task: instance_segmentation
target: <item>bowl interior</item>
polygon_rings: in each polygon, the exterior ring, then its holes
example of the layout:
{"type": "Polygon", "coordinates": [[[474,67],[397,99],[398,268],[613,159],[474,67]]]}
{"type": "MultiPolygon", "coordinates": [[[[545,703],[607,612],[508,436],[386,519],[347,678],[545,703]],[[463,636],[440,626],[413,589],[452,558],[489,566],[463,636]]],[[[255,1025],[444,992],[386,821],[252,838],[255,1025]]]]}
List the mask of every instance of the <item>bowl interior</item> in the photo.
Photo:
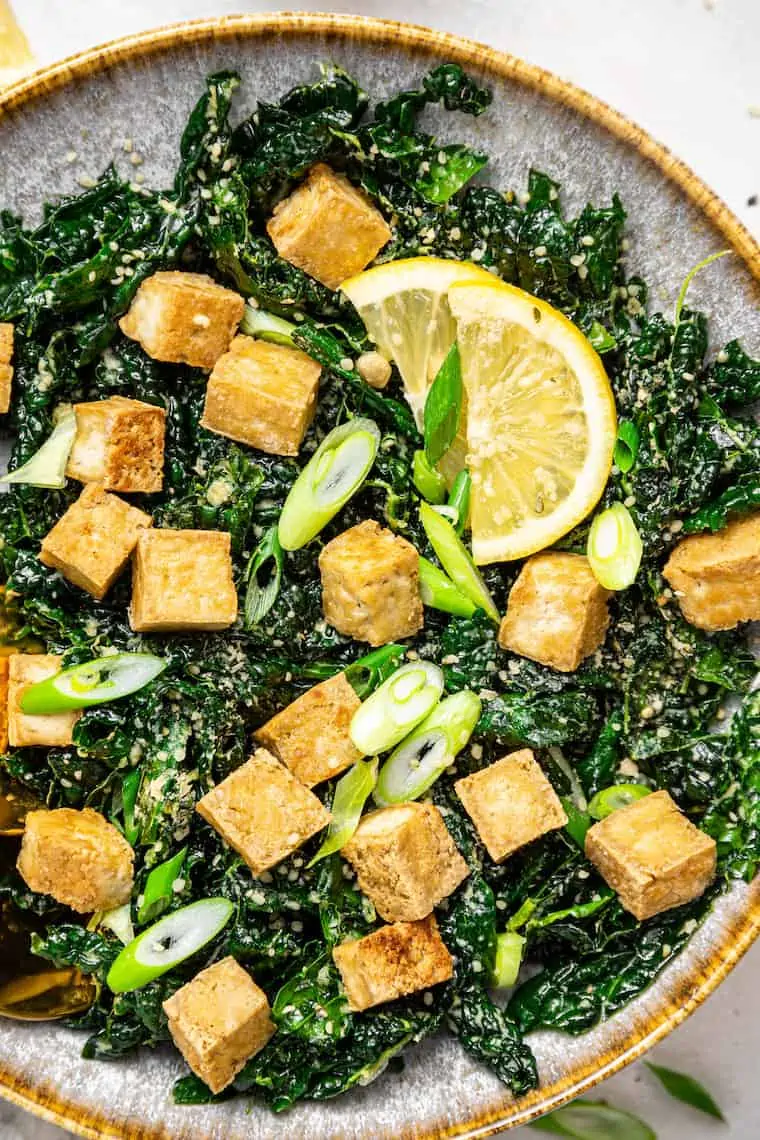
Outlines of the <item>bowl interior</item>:
{"type": "MultiPolygon", "coordinates": [[[[686,191],[628,142],[544,90],[538,74],[523,65],[450,38],[370,21],[335,18],[274,18],[218,22],[216,28],[169,36],[121,61],[78,68],[63,86],[40,88],[0,116],[0,203],[32,220],[47,197],[74,191],[112,159],[126,174],[139,170],[150,185],[168,184],[175,170],[179,134],[209,71],[233,67],[244,77],[236,108],[239,115],[313,74],[317,61],[332,60],[355,74],[372,96],[379,97],[416,83],[422,71],[455,57],[492,86],[495,104],[481,119],[448,117],[448,132],[492,154],[487,180],[499,188],[523,189],[530,165],[546,171],[561,182],[569,210],[620,192],[629,215],[630,267],[650,282],[653,306],[670,311],[687,270],[727,242],[707,217],[686,191]],[[124,141],[144,160],[136,169],[124,141]]],[[[241,1100],[192,1110],[171,1105],[172,1081],[185,1070],[180,1058],[168,1049],[110,1065],[80,1060],[81,1037],[56,1026],[4,1023],[0,1040],[0,1082],[7,1094],[91,1136],[243,1139],[288,1136],[371,1138],[487,1133],[491,1127],[514,1125],[587,1087],[631,1059],[680,1021],[717,983],[751,942],[760,924],[760,888],[736,886],[720,903],[686,950],[645,995],[604,1025],[576,1040],[548,1032],[533,1036],[543,1086],[519,1103],[512,1101],[498,1080],[470,1061],[454,1040],[440,1038],[410,1051],[404,1070],[330,1103],[300,1105],[280,1119],[241,1100]]],[[[760,294],[747,266],[736,256],[720,260],[694,282],[691,299],[713,314],[711,333],[716,343],[738,334],[749,351],[760,351],[760,294]]]]}

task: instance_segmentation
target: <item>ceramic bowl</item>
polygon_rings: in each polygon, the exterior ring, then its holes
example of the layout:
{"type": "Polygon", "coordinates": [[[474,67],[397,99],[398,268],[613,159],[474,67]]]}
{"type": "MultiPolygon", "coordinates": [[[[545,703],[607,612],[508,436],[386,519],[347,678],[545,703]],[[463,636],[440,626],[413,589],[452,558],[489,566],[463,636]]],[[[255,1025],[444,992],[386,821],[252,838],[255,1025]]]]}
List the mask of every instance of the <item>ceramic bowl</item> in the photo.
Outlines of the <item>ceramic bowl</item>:
{"type": "MultiPolygon", "coordinates": [[[[312,75],[319,60],[333,60],[353,72],[374,97],[414,84],[426,69],[445,60],[458,61],[494,89],[494,105],[482,118],[449,120],[446,130],[493,155],[488,178],[498,187],[524,188],[530,165],[546,171],[561,182],[570,210],[620,191],[629,214],[630,265],[651,283],[653,304],[671,312],[684,273],[713,250],[731,247],[737,255],[720,260],[696,280],[689,298],[715,314],[710,328],[716,341],[738,334],[755,355],[760,349],[760,248],[724,206],[685,166],[631,123],[590,96],[543,71],[474,43],[419,28],[357,17],[269,14],[215,19],[158,30],[92,50],[16,84],[0,100],[0,203],[34,219],[48,195],[77,189],[78,179],[95,174],[111,159],[134,175],[124,139],[145,159],[140,169],[149,184],[166,184],[175,167],[179,133],[209,71],[234,67],[243,75],[238,114],[312,75]]],[[[719,903],[683,953],[653,987],[607,1023],[576,1039],[542,1031],[531,1038],[539,1063],[541,1087],[516,1102],[490,1073],[471,1062],[452,1038],[434,1039],[409,1052],[404,1070],[333,1101],[300,1105],[280,1118],[244,1099],[189,1109],[171,1104],[171,1083],[185,1068],[172,1049],[146,1052],[115,1065],[81,1060],[81,1037],[54,1024],[3,1023],[0,1035],[0,1093],[29,1109],[86,1137],[155,1140],[254,1140],[307,1136],[312,1140],[401,1140],[406,1137],[484,1136],[522,1123],[580,1094],[642,1053],[676,1026],[719,984],[760,932],[760,885],[736,885],[719,903]]]]}

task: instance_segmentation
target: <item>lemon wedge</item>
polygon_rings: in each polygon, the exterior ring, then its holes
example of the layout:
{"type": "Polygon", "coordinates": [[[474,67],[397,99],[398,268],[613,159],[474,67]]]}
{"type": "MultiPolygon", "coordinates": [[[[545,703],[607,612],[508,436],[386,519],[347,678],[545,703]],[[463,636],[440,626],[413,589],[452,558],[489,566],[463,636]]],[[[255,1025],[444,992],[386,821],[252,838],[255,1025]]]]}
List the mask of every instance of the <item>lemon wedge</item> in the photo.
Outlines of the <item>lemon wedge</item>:
{"type": "Polygon", "coordinates": [[[452,282],[448,290],[448,306],[456,323],[464,386],[467,396],[467,465],[472,478],[471,518],[473,558],[480,565],[526,557],[555,543],[590,513],[602,495],[611,469],[617,426],[613,394],[601,360],[581,331],[552,306],[517,288],[497,281],[490,276],[488,282],[452,282]]]}
{"type": "MultiPolygon", "coordinates": [[[[472,263],[431,257],[420,257],[385,263],[346,280],[340,288],[356,308],[379,352],[395,363],[402,378],[406,397],[414,413],[418,427],[422,427],[424,407],[428,391],[456,335],[456,326],[448,305],[447,292],[454,284],[469,282],[493,283],[494,278],[490,273],[472,263]]],[[[459,463],[453,475],[464,465],[464,438],[459,445],[459,463]]]]}

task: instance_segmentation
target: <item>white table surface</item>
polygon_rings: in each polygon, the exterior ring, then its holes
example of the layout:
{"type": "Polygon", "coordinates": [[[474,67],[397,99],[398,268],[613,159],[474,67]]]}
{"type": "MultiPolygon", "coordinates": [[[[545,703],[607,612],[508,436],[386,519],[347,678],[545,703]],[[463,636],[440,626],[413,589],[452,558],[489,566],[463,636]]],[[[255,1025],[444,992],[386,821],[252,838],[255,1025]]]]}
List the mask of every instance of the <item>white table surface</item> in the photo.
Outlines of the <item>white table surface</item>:
{"type": "MultiPolygon", "coordinates": [[[[475,38],[544,66],[588,89],[637,121],[690,165],[717,192],[756,235],[760,236],[760,205],[749,205],[753,195],[760,195],[760,0],[522,0],[334,0],[312,5],[293,3],[294,7],[406,19],[475,38]]],[[[599,1095],[646,1118],[662,1140],[753,1140],[760,1135],[760,1084],[757,1079],[760,1031],[760,949],[758,945],[703,1008],[654,1051],[657,1062],[697,1075],[708,1084],[729,1119],[726,1127],[668,1100],[642,1065],[635,1065],[605,1083],[599,1095]]],[[[275,0],[246,5],[241,0],[83,0],[11,0],[40,64],[96,43],[165,22],[242,10],[275,10],[288,6],[275,0]]],[[[64,1133],[0,1103],[0,1136],[5,1140],[62,1140],[64,1133]]],[[[539,1134],[521,1130],[509,1134],[520,1140],[539,1134]]]]}

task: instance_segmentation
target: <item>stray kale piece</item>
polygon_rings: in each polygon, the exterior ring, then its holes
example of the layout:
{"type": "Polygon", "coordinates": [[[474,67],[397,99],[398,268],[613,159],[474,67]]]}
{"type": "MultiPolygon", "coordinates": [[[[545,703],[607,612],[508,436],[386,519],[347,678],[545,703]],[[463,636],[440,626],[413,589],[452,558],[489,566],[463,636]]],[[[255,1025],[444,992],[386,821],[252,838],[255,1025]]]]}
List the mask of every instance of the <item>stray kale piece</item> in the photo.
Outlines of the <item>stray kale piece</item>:
{"type": "MultiPolygon", "coordinates": [[[[136,896],[153,868],[188,850],[167,910],[217,894],[232,901],[236,913],[214,946],[136,993],[112,996],[105,986],[76,1025],[89,1033],[85,1055],[107,1060],[169,1039],[161,1003],[215,956],[233,954],[266,990],[279,1031],[222,1096],[247,1093],[281,1111],[303,1098],[328,1098],[376,1077],[406,1046],[445,1028],[518,1094],[536,1084],[535,1062],[523,1034],[541,1026],[579,1033],[642,992],[674,957],[730,878],[752,879],[760,863],[760,695],[748,691],[757,668],[740,631],[708,635],[685,624],[660,575],[664,558],[685,533],[716,528],[760,504],[760,432],[746,406],[760,397],[760,367],[735,340],[710,357],[706,317],[680,303],[672,316],[649,312],[647,285],[626,270],[623,205],[617,197],[567,216],[557,181],[533,169],[522,194],[473,183],[486,158],[450,136],[439,142],[423,129],[426,107],[480,115],[491,95],[453,64],[443,64],[407,90],[373,107],[355,79],[334,66],[235,125],[236,74],[211,75],[183,135],[175,181],[161,193],[128,183],[109,167],[93,188],[49,206],[39,227],[0,213],[0,319],[15,323],[13,403],[7,421],[17,467],[49,437],[59,405],[125,394],[166,409],[165,489],[134,499],[161,527],[228,530],[240,602],[293,482],[328,431],[356,415],[369,415],[383,432],[377,460],[362,489],[314,542],[275,561],[274,585],[267,592],[266,563],[249,616],[224,634],[143,636],[139,646],[168,658],[167,670],[149,689],[82,715],[72,748],[8,750],[0,770],[50,806],[93,806],[124,831],[136,850],[136,896]],[[472,260],[563,310],[603,355],[622,423],[616,461],[602,506],[626,500],[645,543],[637,584],[610,600],[611,628],[603,647],[569,675],[501,650],[494,625],[482,612],[460,619],[427,610],[424,630],[411,644],[371,654],[324,624],[317,561],[321,543],[368,517],[390,526],[430,558],[412,475],[414,454],[423,444],[397,376],[380,392],[363,382],[355,361],[372,346],[352,305],[277,255],[265,228],[274,207],[321,160],[369,194],[392,228],[380,260],[425,255],[472,260]],[[442,667],[448,693],[471,687],[481,697],[484,712],[470,743],[430,792],[472,874],[438,912],[439,930],[455,960],[455,977],[432,990],[357,1015],[348,1011],[330,955],[334,945],[376,930],[379,919],[336,853],[309,869],[320,836],[259,880],[195,813],[197,799],[247,759],[254,730],[314,684],[343,670],[363,698],[410,649],[442,667]],[[323,376],[315,419],[295,460],[254,451],[198,427],[208,378],[200,370],[153,361],[116,325],[146,275],[172,267],[207,273],[289,323],[291,342],[322,364],[323,376]],[[718,844],[718,880],[705,898],[640,924],[626,913],[583,855],[584,801],[601,789],[632,780],[669,793],[718,844]],[[575,823],[539,838],[498,866],[489,859],[454,790],[455,781],[520,747],[531,747],[575,823]],[[486,989],[498,933],[519,932],[535,974],[517,983],[506,1011],[497,1007],[486,989]],[[727,732],[714,731],[730,700],[741,705],[727,732]]],[[[16,485],[0,498],[0,558],[7,587],[0,620],[8,641],[64,655],[66,665],[138,647],[128,622],[129,574],[99,603],[38,562],[39,543],[80,492],[72,483],[60,492],[16,485]]],[[[0,875],[0,902],[34,937],[37,955],[103,976],[120,946],[110,934],[85,930],[51,899],[31,894],[10,865],[0,875]]],[[[502,613],[519,566],[487,567],[483,578],[502,613]]],[[[192,1075],[174,1087],[179,1104],[218,1100],[192,1075]]],[[[437,418],[437,448],[449,440],[451,399],[437,418]]],[[[584,553],[588,523],[563,539],[562,548],[584,553]]],[[[330,804],[334,782],[316,790],[330,804]]]]}

